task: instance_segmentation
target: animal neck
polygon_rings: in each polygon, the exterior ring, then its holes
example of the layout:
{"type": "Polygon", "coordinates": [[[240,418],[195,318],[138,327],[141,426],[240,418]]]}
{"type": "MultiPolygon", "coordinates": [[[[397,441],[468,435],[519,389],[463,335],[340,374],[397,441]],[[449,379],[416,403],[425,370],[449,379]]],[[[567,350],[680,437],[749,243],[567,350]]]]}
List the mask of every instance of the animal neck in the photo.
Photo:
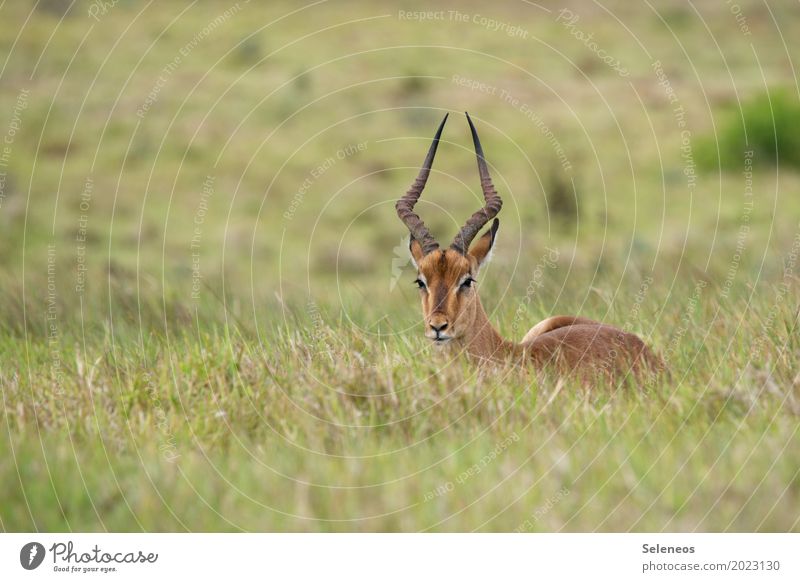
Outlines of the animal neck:
{"type": "Polygon", "coordinates": [[[502,361],[511,356],[515,356],[520,350],[519,346],[513,342],[503,339],[490,321],[478,296],[473,324],[469,328],[469,333],[459,340],[459,348],[464,351],[472,358],[483,361],[502,361]]]}

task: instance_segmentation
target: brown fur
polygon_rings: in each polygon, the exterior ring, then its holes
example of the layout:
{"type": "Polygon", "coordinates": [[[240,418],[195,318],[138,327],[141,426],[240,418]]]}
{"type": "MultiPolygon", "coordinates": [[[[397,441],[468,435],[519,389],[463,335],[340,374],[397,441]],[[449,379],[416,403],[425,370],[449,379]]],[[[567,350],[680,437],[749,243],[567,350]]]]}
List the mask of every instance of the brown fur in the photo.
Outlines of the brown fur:
{"type": "Polygon", "coordinates": [[[475,282],[469,288],[459,287],[465,276],[478,277],[478,270],[493,247],[495,228],[479,238],[465,256],[451,248],[424,254],[420,245],[412,239],[410,249],[416,263],[420,277],[427,285],[420,292],[427,337],[436,341],[437,335],[450,338],[437,343],[466,353],[476,360],[497,362],[514,359],[532,363],[537,368],[553,368],[562,373],[574,372],[588,379],[602,374],[612,379],[620,379],[630,372],[637,376],[648,370],[661,370],[661,360],[635,335],[605,324],[581,317],[559,316],[549,318],[534,326],[524,337],[520,344],[503,339],[489,321],[481,303],[475,282]],[[436,328],[442,328],[437,334],[436,328]]]}

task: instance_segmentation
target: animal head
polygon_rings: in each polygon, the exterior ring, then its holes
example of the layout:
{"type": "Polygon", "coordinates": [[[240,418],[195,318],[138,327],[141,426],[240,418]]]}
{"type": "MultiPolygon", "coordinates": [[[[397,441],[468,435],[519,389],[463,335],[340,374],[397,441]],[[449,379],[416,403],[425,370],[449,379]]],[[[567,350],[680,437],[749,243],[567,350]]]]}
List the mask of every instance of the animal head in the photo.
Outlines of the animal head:
{"type": "Polygon", "coordinates": [[[468,219],[448,248],[442,249],[413,209],[425,186],[447,116],[442,121],[435,135],[419,174],[412,186],[396,205],[398,215],[411,232],[410,253],[418,272],[416,282],[420,291],[426,337],[441,345],[467,336],[472,330],[477,311],[480,307],[475,285],[480,267],[489,260],[499,225],[499,221],[495,217],[502,207],[502,201],[493,186],[475,126],[467,114],[475,150],[485,205],[468,219]],[[491,228],[472,245],[473,240],[482,228],[493,218],[491,228]]]}

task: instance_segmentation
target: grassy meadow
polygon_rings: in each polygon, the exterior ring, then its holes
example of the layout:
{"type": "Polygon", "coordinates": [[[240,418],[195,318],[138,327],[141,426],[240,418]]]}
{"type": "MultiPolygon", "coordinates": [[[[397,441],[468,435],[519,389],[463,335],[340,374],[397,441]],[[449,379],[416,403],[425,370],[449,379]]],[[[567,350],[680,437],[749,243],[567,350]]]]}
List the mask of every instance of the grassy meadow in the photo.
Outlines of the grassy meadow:
{"type": "Polygon", "coordinates": [[[800,166],[791,129],[797,121],[800,12],[791,3],[663,2],[492,3],[360,2],[103,2],[44,0],[0,3],[0,480],[0,531],[800,531],[800,341],[797,327],[800,283],[800,166]],[[436,351],[425,341],[405,228],[396,217],[393,203],[411,185],[440,117],[451,112],[419,212],[444,245],[482,201],[464,110],[475,119],[504,206],[493,260],[478,279],[483,305],[502,334],[519,340],[534,323],[557,313],[592,317],[637,333],[665,359],[672,375],[646,385],[583,387],[510,367],[476,368],[459,356],[436,351]]]}

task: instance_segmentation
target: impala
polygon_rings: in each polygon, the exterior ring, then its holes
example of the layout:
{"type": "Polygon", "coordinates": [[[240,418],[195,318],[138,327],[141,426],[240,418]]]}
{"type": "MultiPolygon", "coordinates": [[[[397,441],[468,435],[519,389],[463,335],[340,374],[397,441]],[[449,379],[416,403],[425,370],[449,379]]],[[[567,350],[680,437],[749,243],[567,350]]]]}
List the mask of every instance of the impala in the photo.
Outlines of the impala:
{"type": "Polygon", "coordinates": [[[479,361],[503,361],[511,359],[519,363],[530,363],[538,368],[553,365],[560,371],[583,371],[591,374],[604,373],[613,378],[661,368],[661,362],[637,336],[608,325],[582,317],[558,316],[548,318],[531,328],[519,344],[502,338],[489,321],[477,292],[478,271],[491,257],[500,222],[496,217],[502,206],[502,201],[493,185],[475,126],[467,113],[475,151],[485,205],[468,219],[448,248],[442,250],[414,209],[427,181],[447,116],[441,121],[418,175],[411,188],[396,204],[397,213],[410,232],[410,252],[416,269],[425,327],[425,336],[438,345],[456,349],[479,361]],[[476,235],[493,218],[490,228],[472,245],[476,235]]]}

